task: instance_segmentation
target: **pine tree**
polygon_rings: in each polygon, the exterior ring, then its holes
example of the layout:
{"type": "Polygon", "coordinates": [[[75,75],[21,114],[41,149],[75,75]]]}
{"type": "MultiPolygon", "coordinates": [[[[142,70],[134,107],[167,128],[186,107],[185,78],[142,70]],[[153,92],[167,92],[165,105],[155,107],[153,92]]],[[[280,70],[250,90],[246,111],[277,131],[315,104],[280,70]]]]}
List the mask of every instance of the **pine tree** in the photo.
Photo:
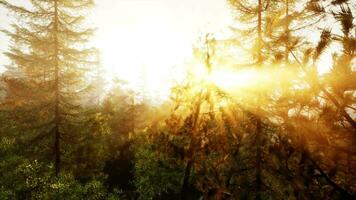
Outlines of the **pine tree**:
{"type": "Polygon", "coordinates": [[[7,71],[12,74],[6,77],[7,91],[6,110],[11,112],[13,122],[17,129],[17,141],[36,159],[44,158],[53,160],[55,174],[58,176],[62,167],[63,160],[69,156],[65,154],[70,141],[75,141],[74,127],[84,121],[87,115],[82,114],[84,110],[80,103],[82,96],[89,90],[88,73],[96,63],[96,48],[86,48],[86,43],[95,29],[85,28],[84,24],[86,11],[93,6],[93,0],[80,0],[76,1],[68,0],[31,0],[32,7],[28,8],[1,1],[1,4],[11,12],[18,21],[12,24],[12,30],[2,30],[12,39],[9,51],[5,53],[11,59],[11,64],[7,67],[7,71]]]}
{"type": "MultiPolygon", "coordinates": [[[[253,62],[248,64],[253,66],[257,68],[261,68],[264,62],[268,61],[269,53],[267,47],[268,38],[265,29],[267,16],[275,10],[276,3],[268,0],[264,1],[263,0],[253,1],[248,0],[244,1],[238,1],[232,0],[228,2],[230,3],[240,23],[244,25],[245,30],[237,30],[240,35],[248,40],[247,43],[252,43],[254,44],[251,48],[249,52],[251,59],[252,57],[253,62]]],[[[263,138],[263,123],[260,114],[262,106],[258,105],[257,109],[251,111],[255,116],[255,137],[254,142],[256,147],[255,160],[255,183],[256,199],[261,199],[262,185],[262,174],[263,146],[262,142],[263,138]]],[[[263,96],[259,95],[258,99],[263,96]]],[[[241,45],[246,46],[246,43],[241,45]]]]}
{"type": "Polygon", "coordinates": [[[321,174],[327,185],[331,186],[343,198],[352,199],[356,195],[354,178],[356,173],[353,170],[355,161],[353,158],[356,152],[354,151],[356,126],[356,120],[353,115],[355,108],[355,101],[352,95],[355,91],[355,70],[351,61],[355,58],[356,44],[356,40],[354,18],[355,13],[352,8],[356,7],[356,4],[350,1],[335,1],[327,2],[315,1],[319,8],[318,10],[314,10],[315,13],[326,17],[331,17],[337,23],[335,27],[325,27],[322,31],[319,42],[313,50],[310,60],[312,60],[310,67],[305,69],[307,73],[316,68],[316,63],[324,52],[330,46],[336,43],[341,44],[341,50],[333,55],[332,69],[323,76],[312,76],[313,79],[309,83],[324,100],[319,101],[318,104],[320,111],[318,118],[325,126],[324,130],[319,130],[324,133],[322,137],[324,141],[329,139],[328,146],[330,148],[321,147],[325,144],[321,141],[308,140],[305,145],[310,146],[308,150],[309,158],[313,165],[321,174]],[[317,152],[310,150],[316,146],[323,150],[323,156],[316,156],[317,152]],[[328,161],[333,154],[332,162],[328,161]],[[333,181],[338,178],[339,182],[333,181]],[[338,152],[336,156],[334,152],[338,152]]]}
{"type": "MultiPolygon", "coordinates": [[[[295,65],[290,59],[291,51],[295,50],[303,45],[302,39],[295,34],[301,29],[310,26],[322,17],[314,18],[313,14],[304,9],[299,12],[295,5],[300,2],[288,0],[278,1],[261,0],[255,1],[250,0],[242,1],[235,1],[231,0],[230,3],[234,12],[239,20],[237,24],[243,30],[235,29],[239,36],[243,38],[246,43],[242,42],[241,46],[246,49],[247,46],[248,52],[254,62],[249,64],[257,68],[273,66],[274,68],[281,67],[283,63],[288,69],[293,70],[295,65]],[[255,44],[252,49],[248,49],[251,43],[255,44]]],[[[279,159],[281,163],[288,162],[288,152],[270,151],[272,146],[279,146],[282,141],[288,141],[281,132],[274,128],[274,123],[270,120],[273,116],[273,108],[277,110],[279,105],[274,103],[279,97],[284,98],[287,93],[294,90],[293,80],[288,80],[284,83],[280,83],[282,90],[278,88],[272,88],[270,93],[255,94],[255,98],[257,99],[256,108],[249,111],[254,114],[255,124],[255,131],[250,133],[255,138],[244,145],[249,146],[256,146],[253,148],[249,147],[249,154],[255,156],[255,161],[250,161],[254,163],[255,171],[255,178],[253,182],[255,190],[255,199],[260,199],[272,192],[277,194],[278,193],[283,197],[282,191],[278,185],[284,182],[286,191],[294,185],[290,182],[285,181],[291,178],[287,172],[281,174],[282,169],[288,171],[288,165],[285,168],[278,166],[282,164],[273,162],[279,159]],[[265,153],[270,150],[269,154],[265,153]]],[[[289,143],[285,143],[285,147],[286,151],[291,148],[289,143]]],[[[296,78],[298,78],[298,71],[295,71],[296,78]]],[[[302,6],[306,7],[310,5],[306,3],[302,6]]]]}
{"type": "Polygon", "coordinates": [[[350,99],[349,93],[354,91],[354,85],[351,80],[354,78],[354,71],[352,61],[355,56],[355,47],[356,41],[354,18],[355,13],[352,8],[356,7],[356,4],[348,1],[331,1],[329,5],[324,5],[316,0],[321,10],[315,11],[317,15],[330,16],[340,25],[332,30],[328,27],[324,28],[321,34],[320,39],[313,53],[313,67],[315,67],[318,60],[327,48],[333,43],[338,43],[342,45],[341,54],[334,54],[334,63],[330,75],[333,79],[333,83],[328,83],[324,84],[317,80],[317,87],[323,92],[327,99],[333,103],[335,107],[340,110],[340,113],[350,126],[352,127],[354,134],[356,134],[356,122],[348,111],[352,106],[353,102],[348,102],[350,99]],[[343,85],[336,85],[335,81],[345,82],[343,85]],[[341,30],[341,34],[338,34],[335,29],[341,30]],[[329,9],[325,8],[329,6],[329,9]]]}
{"type": "Polygon", "coordinates": [[[354,147],[354,120],[352,114],[354,99],[350,96],[354,91],[354,71],[352,67],[352,57],[354,57],[354,33],[353,15],[350,8],[356,6],[347,1],[310,1],[307,6],[317,17],[333,19],[341,26],[327,27],[322,31],[319,42],[312,48],[306,51],[303,59],[299,59],[297,53],[291,49],[290,54],[302,70],[303,77],[296,77],[297,82],[301,83],[300,89],[290,88],[278,102],[281,110],[286,109],[284,114],[279,115],[285,120],[280,126],[285,129],[283,135],[289,136],[284,141],[289,141],[292,154],[287,160],[293,159],[299,161],[294,165],[290,165],[287,174],[296,174],[291,180],[296,183],[294,189],[299,198],[326,198],[326,195],[330,198],[352,199],[355,194],[355,183],[351,181],[355,173],[352,169],[355,163],[351,155],[355,155],[354,147]],[[330,45],[339,41],[343,49],[335,56],[331,71],[323,75],[317,73],[316,64],[320,57],[330,45]],[[289,101],[284,103],[282,99],[289,101]],[[303,181],[304,184],[297,183],[303,181]]]}

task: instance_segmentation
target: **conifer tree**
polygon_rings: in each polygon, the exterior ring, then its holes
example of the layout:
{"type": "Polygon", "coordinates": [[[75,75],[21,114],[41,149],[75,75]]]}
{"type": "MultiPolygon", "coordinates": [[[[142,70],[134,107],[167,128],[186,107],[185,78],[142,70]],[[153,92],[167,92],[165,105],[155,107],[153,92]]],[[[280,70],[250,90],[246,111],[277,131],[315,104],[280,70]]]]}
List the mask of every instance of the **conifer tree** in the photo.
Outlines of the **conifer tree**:
{"type": "Polygon", "coordinates": [[[305,72],[311,74],[308,84],[315,89],[313,93],[324,98],[324,100],[318,100],[316,104],[309,106],[312,108],[318,107],[317,118],[319,122],[314,121],[311,123],[319,123],[323,125],[323,129],[317,131],[321,138],[311,139],[305,140],[305,144],[307,153],[307,157],[315,169],[319,171],[327,185],[337,192],[341,198],[350,199],[354,198],[356,194],[355,187],[355,183],[348,177],[354,177],[354,161],[353,157],[356,153],[353,147],[355,143],[356,124],[355,117],[353,116],[355,101],[352,95],[355,91],[355,70],[351,61],[355,58],[355,37],[356,39],[354,19],[355,12],[351,9],[356,6],[352,1],[332,1],[328,2],[314,1],[315,7],[314,11],[316,14],[331,18],[336,22],[334,28],[326,27],[323,29],[318,43],[309,56],[311,61],[304,69],[305,72]],[[333,55],[333,59],[332,66],[329,72],[322,76],[319,76],[312,71],[316,71],[316,63],[324,52],[332,45],[340,43],[341,49],[333,55]],[[319,148],[319,153],[312,149],[319,148]],[[325,141],[329,141],[325,146],[325,141]],[[340,182],[335,182],[336,178],[340,182]],[[320,155],[320,151],[324,152],[320,155]]]}
{"type": "Polygon", "coordinates": [[[304,75],[295,79],[301,84],[301,89],[290,88],[288,92],[283,92],[282,96],[277,103],[281,110],[286,109],[284,116],[284,122],[279,125],[285,128],[284,134],[291,145],[289,147],[292,153],[286,160],[298,160],[297,165],[286,168],[290,175],[296,173],[295,177],[290,180],[294,182],[304,181],[304,185],[294,184],[294,190],[299,198],[324,198],[329,195],[333,198],[340,198],[351,199],[354,194],[354,183],[344,175],[346,171],[349,176],[354,176],[352,169],[353,163],[352,156],[356,154],[352,149],[354,138],[354,120],[352,114],[354,102],[350,94],[354,92],[354,85],[351,80],[355,79],[351,61],[354,56],[354,36],[352,31],[356,26],[352,23],[353,15],[350,7],[354,7],[350,1],[310,1],[307,5],[307,9],[311,10],[317,18],[322,19],[327,17],[330,21],[332,17],[340,26],[335,23],[331,30],[329,26],[322,30],[319,42],[312,48],[308,49],[302,59],[298,59],[298,49],[290,49],[291,60],[296,62],[304,75]],[[343,50],[341,54],[335,55],[331,71],[323,75],[317,73],[317,62],[326,49],[332,44],[340,41],[343,50]],[[282,99],[289,100],[287,107],[282,99]],[[294,156],[299,154],[299,158],[294,156]]]}
{"type": "Polygon", "coordinates": [[[7,73],[11,73],[6,79],[7,88],[6,111],[11,112],[11,118],[17,129],[16,139],[27,152],[31,152],[33,159],[53,159],[55,175],[59,175],[62,165],[68,157],[66,152],[69,144],[75,140],[76,136],[74,127],[86,120],[87,115],[83,113],[84,109],[81,105],[81,98],[90,88],[87,80],[89,76],[88,72],[96,65],[96,48],[87,48],[85,44],[95,29],[86,28],[84,24],[86,11],[93,6],[93,0],[79,0],[75,1],[69,0],[32,0],[29,8],[2,1],[1,2],[14,16],[17,20],[12,26],[12,30],[2,30],[12,39],[9,51],[5,53],[12,62],[7,68],[7,73]]]}
{"type": "MultiPolygon", "coordinates": [[[[253,43],[253,46],[249,46],[250,50],[249,51],[250,57],[253,62],[247,64],[257,68],[261,68],[264,62],[268,61],[269,54],[267,47],[267,39],[265,32],[266,19],[269,13],[274,10],[276,5],[273,1],[265,0],[252,1],[248,0],[244,1],[238,1],[232,0],[228,2],[230,3],[237,17],[244,26],[244,30],[237,30],[237,33],[241,35],[244,38],[249,39],[248,43],[242,44],[244,46],[249,43],[253,43]]],[[[262,144],[263,138],[263,122],[259,113],[261,108],[259,104],[258,107],[251,111],[255,116],[255,129],[254,133],[255,137],[254,141],[256,150],[255,155],[255,182],[256,199],[261,199],[262,185],[262,171],[263,149],[262,144]]],[[[259,93],[257,98],[261,98],[259,93]]]]}
{"type": "MultiPolygon", "coordinates": [[[[246,43],[241,42],[241,46],[248,49],[249,60],[254,60],[254,62],[248,64],[257,68],[272,66],[272,67],[279,66],[282,60],[289,69],[291,64],[289,60],[290,51],[302,45],[300,39],[293,34],[301,28],[301,23],[305,27],[313,22],[312,16],[309,12],[301,11],[296,11],[295,7],[296,1],[287,0],[279,1],[260,0],[256,1],[251,0],[241,1],[230,0],[229,2],[235,14],[239,20],[238,26],[242,28],[236,29],[237,34],[243,38],[246,43]],[[253,48],[249,49],[251,43],[254,43],[253,48]],[[291,23],[297,21],[299,23],[291,23]]],[[[249,111],[254,114],[255,124],[255,131],[249,133],[255,137],[247,146],[256,146],[249,149],[251,155],[255,154],[255,161],[251,161],[255,167],[255,180],[253,181],[255,190],[255,199],[260,199],[272,191],[276,193],[280,188],[276,187],[277,183],[285,182],[286,172],[285,177],[277,175],[279,172],[273,171],[273,163],[266,161],[273,159],[278,152],[272,152],[266,154],[271,145],[276,145],[280,142],[282,142],[281,138],[276,142],[270,142],[281,136],[277,130],[270,131],[273,123],[270,121],[272,112],[271,107],[273,101],[265,101],[265,99],[276,99],[275,92],[271,87],[273,93],[269,94],[263,92],[258,94],[254,94],[257,101],[255,108],[249,111]],[[253,148],[255,152],[252,153],[253,148]]],[[[289,187],[286,187],[287,192],[289,187]]]]}

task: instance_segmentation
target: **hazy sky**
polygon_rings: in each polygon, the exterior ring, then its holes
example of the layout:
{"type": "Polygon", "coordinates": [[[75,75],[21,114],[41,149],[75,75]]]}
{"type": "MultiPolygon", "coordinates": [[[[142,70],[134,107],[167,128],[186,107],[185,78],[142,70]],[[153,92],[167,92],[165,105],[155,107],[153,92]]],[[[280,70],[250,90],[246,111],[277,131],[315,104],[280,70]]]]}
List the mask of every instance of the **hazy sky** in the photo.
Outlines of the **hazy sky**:
{"type": "MultiPolygon", "coordinates": [[[[94,43],[101,49],[102,53],[103,66],[112,74],[127,79],[135,84],[140,84],[144,83],[148,90],[161,87],[157,87],[157,84],[167,84],[167,79],[174,76],[182,70],[178,65],[190,56],[193,43],[202,35],[208,32],[218,33],[226,29],[231,18],[229,9],[224,0],[116,0],[101,0],[97,2],[97,7],[92,18],[98,28],[97,36],[94,43]],[[144,80],[142,80],[142,76],[145,76],[144,80]]],[[[165,93],[169,91],[156,91],[165,93]]]]}
{"type": "MultiPolygon", "coordinates": [[[[92,43],[100,49],[102,64],[108,73],[109,78],[116,76],[123,79],[127,79],[131,84],[138,85],[146,84],[147,90],[153,90],[157,88],[157,84],[167,84],[167,78],[174,76],[182,70],[178,66],[190,57],[192,46],[200,36],[204,35],[208,32],[218,34],[226,30],[232,18],[229,8],[224,0],[97,0],[95,9],[90,12],[89,21],[93,26],[98,28],[92,43]],[[145,76],[145,84],[143,81],[143,76],[145,76]]],[[[4,10],[0,10],[0,17],[1,27],[6,26],[9,22],[9,18],[4,14],[4,10]]],[[[1,40],[0,45],[0,50],[5,50],[7,47],[7,42],[1,34],[0,36],[1,40]]],[[[16,2],[23,4],[27,0],[13,0],[9,2],[16,2]]],[[[3,64],[4,58],[1,54],[0,63],[3,64]]],[[[169,86],[166,91],[155,91],[162,93],[168,93],[169,86]]]]}
{"type": "MultiPolygon", "coordinates": [[[[90,25],[97,28],[97,32],[93,38],[91,45],[95,46],[101,51],[101,61],[106,73],[107,80],[117,77],[124,80],[127,80],[130,85],[137,88],[145,87],[146,92],[151,96],[161,96],[166,97],[169,93],[172,78],[178,79],[184,75],[185,69],[183,66],[184,62],[190,59],[193,44],[197,42],[199,38],[208,33],[218,35],[228,31],[228,26],[233,23],[231,12],[225,0],[97,0],[95,8],[88,13],[88,21],[90,25]]],[[[8,48],[8,42],[5,36],[0,32],[0,72],[3,64],[7,63],[7,59],[1,53],[8,48]]],[[[5,10],[0,7],[0,29],[7,28],[11,20],[6,14],[5,10]]],[[[29,4],[29,0],[8,0],[21,5],[29,4]]],[[[323,63],[330,63],[330,54],[326,54],[322,60],[323,63]]],[[[323,64],[321,70],[324,71],[328,69],[327,65],[323,64]]],[[[314,33],[314,37],[318,38],[318,33],[314,33]]]]}

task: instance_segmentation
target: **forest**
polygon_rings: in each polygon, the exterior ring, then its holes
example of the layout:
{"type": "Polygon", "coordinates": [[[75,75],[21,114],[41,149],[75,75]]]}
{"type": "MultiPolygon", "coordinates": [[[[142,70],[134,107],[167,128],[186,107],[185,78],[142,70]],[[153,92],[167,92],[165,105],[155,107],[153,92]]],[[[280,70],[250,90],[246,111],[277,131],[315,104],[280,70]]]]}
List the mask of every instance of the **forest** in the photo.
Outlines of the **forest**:
{"type": "MultiPolygon", "coordinates": [[[[191,57],[184,65],[186,70],[182,79],[169,86],[169,94],[165,97],[145,94],[145,88],[132,87],[132,82],[118,78],[108,81],[100,48],[91,41],[98,29],[88,22],[89,14],[100,0],[0,0],[1,12],[6,12],[7,19],[0,19],[1,40],[7,37],[8,43],[0,43],[6,60],[1,61],[0,88],[0,200],[8,200],[176,200],[301,200],[356,199],[356,0],[220,0],[227,8],[232,17],[232,23],[225,28],[230,32],[223,36],[210,32],[202,32],[191,47],[191,57]]],[[[116,60],[125,59],[125,52],[116,55],[115,47],[111,48],[116,60]]],[[[149,66],[144,70],[158,74],[160,69],[149,66]]],[[[137,79],[146,79],[138,72],[134,72],[137,79]]],[[[158,90],[169,83],[158,82],[158,90]]],[[[169,54],[175,47],[164,50],[169,54]]],[[[154,45],[146,47],[155,52],[154,45]]],[[[121,21],[131,23],[129,17],[121,21]]],[[[181,2],[173,0],[166,0],[161,2],[181,2]]],[[[124,71],[130,70],[130,66],[124,66],[124,71]]],[[[146,1],[131,0],[139,4],[146,1]]],[[[151,81],[162,79],[154,76],[151,81]]]]}

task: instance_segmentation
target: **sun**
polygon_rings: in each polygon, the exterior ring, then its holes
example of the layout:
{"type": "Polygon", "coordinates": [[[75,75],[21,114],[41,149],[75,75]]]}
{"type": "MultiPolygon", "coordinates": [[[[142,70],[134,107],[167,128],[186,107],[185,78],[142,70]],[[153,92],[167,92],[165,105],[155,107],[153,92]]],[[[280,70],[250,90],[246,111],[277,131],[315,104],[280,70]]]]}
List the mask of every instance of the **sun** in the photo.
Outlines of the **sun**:
{"type": "Polygon", "coordinates": [[[139,92],[144,92],[147,96],[151,97],[155,96],[161,98],[168,97],[171,85],[182,77],[184,73],[181,66],[183,65],[184,57],[188,57],[190,50],[189,46],[181,45],[188,43],[182,38],[178,40],[174,37],[175,34],[173,30],[165,29],[160,29],[155,27],[151,30],[147,30],[147,27],[140,27],[135,30],[130,30],[112,31],[109,37],[107,34],[100,37],[98,43],[101,53],[102,63],[106,70],[108,79],[115,77],[127,81],[130,87],[139,92]],[[140,36],[141,33],[145,33],[145,37],[140,36]]]}
{"type": "Polygon", "coordinates": [[[109,79],[118,78],[126,81],[130,87],[140,92],[144,92],[149,97],[155,99],[167,99],[170,93],[171,87],[178,82],[182,81],[188,72],[185,66],[186,62],[192,59],[192,48],[202,34],[209,33],[217,33],[226,29],[227,25],[232,18],[228,7],[224,1],[216,0],[207,1],[203,0],[197,0],[193,1],[189,0],[173,1],[162,0],[148,1],[102,0],[97,2],[97,7],[91,18],[97,29],[92,45],[98,47],[101,53],[101,63],[107,73],[106,78],[109,79]]]}

